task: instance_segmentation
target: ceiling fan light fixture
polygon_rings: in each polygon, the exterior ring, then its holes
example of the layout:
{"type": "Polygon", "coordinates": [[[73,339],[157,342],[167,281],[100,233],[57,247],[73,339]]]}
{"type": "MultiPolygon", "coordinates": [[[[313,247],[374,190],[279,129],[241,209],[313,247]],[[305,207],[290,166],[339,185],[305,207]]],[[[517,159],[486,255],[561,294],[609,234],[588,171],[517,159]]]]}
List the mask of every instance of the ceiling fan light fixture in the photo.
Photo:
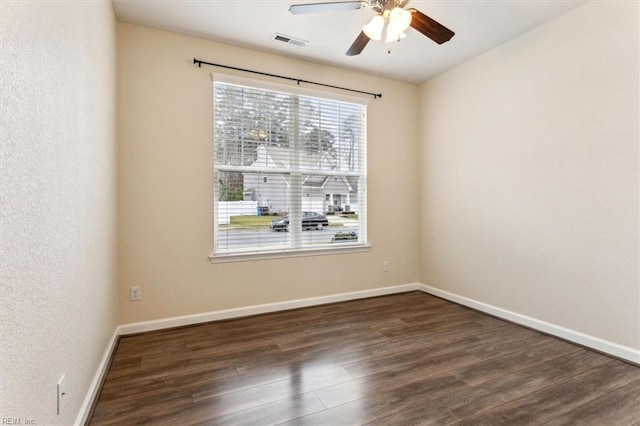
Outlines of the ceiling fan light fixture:
{"type": "Polygon", "coordinates": [[[382,36],[383,29],[385,24],[385,19],[380,15],[376,15],[365,25],[363,27],[363,32],[372,40],[376,41],[381,40],[382,36]]]}
{"type": "Polygon", "coordinates": [[[405,33],[401,31],[399,32],[395,31],[392,27],[388,25],[387,28],[386,37],[385,42],[387,43],[400,41],[402,39],[406,37],[405,33]]]}
{"type": "Polygon", "coordinates": [[[384,34],[386,42],[398,41],[407,36],[404,32],[410,27],[438,44],[442,44],[448,41],[455,35],[453,31],[414,8],[404,9],[410,0],[349,0],[331,1],[323,0],[313,3],[308,3],[309,0],[305,0],[305,3],[291,5],[289,9],[292,14],[296,14],[337,11],[342,10],[355,10],[363,8],[369,8],[376,14],[362,29],[346,52],[346,56],[358,56],[371,40],[380,41],[384,34]]]}
{"type": "Polygon", "coordinates": [[[411,12],[402,8],[398,7],[394,7],[391,11],[389,15],[389,26],[393,27],[394,31],[400,33],[408,29],[411,23],[412,19],[411,12]]]}

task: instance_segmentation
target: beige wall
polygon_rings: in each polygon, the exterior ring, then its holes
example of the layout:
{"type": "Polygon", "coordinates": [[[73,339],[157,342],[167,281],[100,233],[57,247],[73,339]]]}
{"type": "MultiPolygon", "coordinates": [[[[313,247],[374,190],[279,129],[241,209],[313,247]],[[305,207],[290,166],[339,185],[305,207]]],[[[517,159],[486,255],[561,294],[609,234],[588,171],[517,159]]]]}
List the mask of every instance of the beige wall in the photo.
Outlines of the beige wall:
{"type": "Polygon", "coordinates": [[[82,2],[4,2],[0,4],[2,45],[1,92],[2,147],[1,188],[1,289],[0,293],[1,363],[0,418],[33,419],[38,425],[73,424],[117,324],[115,124],[116,30],[111,3],[106,1],[82,2]],[[66,375],[67,396],[62,414],[56,416],[56,385],[62,374],[66,375]]]}
{"type": "Polygon", "coordinates": [[[639,35],[637,2],[591,2],[422,84],[420,155],[421,207],[421,282],[460,295],[636,349],[640,348],[639,219],[639,35]]]}
{"type": "Polygon", "coordinates": [[[2,343],[0,417],[32,418],[39,424],[72,424],[116,324],[389,286],[420,281],[448,291],[627,346],[640,349],[638,177],[638,6],[636,2],[590,3],[431,80],[420,87],[358,73],[125,24],[117,24],[119,84],[116,88],[116,29],[110,2],[76,3],[0,3],[2,47],[2,250],[1,331],[2,343]],[[207,258],[211,250],[211,69],[199,69],[191,64],[192,57],[383,93],[383,99],[369,101],[369,236],[372,252],[212,265],[207,258]],[[65,373],[68,393],[63,415],[55,416],[55,383],[65,373]],[[142,285],[143,301],[130,303],[128,296],[130,285],[142,285]],[[115,107],[120,115],[119,152],[116,163],[115,107]],[[382,273],[382,260],[390,260],[391,272],[382,273]],[[118,231],[120,274],[115,256],[118,231]]]}
{"type": "Polygon", "coordinates": [[[120,323],[127,323],[190,314],[416,282],[418,278],[417,197],[417,129],[415,125],[418,95],[417,86],[274,55],[126,24],[118,24],[119,110],[120,323]],[[208,257],[212,250],[212,68],[193,66],[193,57],[214,62],[382,93],[383,99],[370,100],[368,118],[369,142],[369,239],[374,248],[370,252],[236,263],[210,264],[208,257]],[[142,286],[142,301],[129,302],[129,286],[142,286]],[[391,272],[382,272],[383,259],[390,262],[391,272]]]}

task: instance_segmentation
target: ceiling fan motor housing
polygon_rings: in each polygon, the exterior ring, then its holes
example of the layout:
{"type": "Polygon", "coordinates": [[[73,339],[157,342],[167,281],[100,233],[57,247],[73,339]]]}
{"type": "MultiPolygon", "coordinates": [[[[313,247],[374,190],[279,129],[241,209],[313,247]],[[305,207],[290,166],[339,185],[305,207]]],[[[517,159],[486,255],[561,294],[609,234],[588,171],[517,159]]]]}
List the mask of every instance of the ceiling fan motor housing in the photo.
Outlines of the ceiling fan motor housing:
{"type": "Polygon", "coordinates": [[[369,2],[369,6],[373,8],[377,12],[382,14],[386,13],[387,15],[385,18],[388,18],[389,13],[392,9],[396,7],[403,8],[408,2],[408,0],[373,0],[369,2]]]}

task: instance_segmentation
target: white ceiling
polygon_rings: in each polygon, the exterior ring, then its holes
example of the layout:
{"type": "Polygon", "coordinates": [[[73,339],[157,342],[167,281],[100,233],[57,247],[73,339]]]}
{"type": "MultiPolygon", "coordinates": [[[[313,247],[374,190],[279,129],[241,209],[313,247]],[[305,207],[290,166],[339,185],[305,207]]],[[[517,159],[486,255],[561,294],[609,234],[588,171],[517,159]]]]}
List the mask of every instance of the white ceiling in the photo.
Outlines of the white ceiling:
{"type": "Polygon", "coordinates": [[[449,42],[439,45],[410,28],[405,39],[391,45],[391,53],[387,54],[387,45],[382,41],[370,42],[359,56],[348,57],[344,54],[364,26],[375,13],[369,8],[352,11],[342,11],[303,15],[291,15],[288,10],[290,4],[313,3],[317,1],[297,0],[113,0],[117,20],[279,54],[371,73],[415,83],[420,82],[548,21],[586,2],[579,0],[410,0],[408,7],[415,8],[454,31],[455,35],[449,42]],[[272,40],[275,32],[309,42],[304,48],[272,40]]]}

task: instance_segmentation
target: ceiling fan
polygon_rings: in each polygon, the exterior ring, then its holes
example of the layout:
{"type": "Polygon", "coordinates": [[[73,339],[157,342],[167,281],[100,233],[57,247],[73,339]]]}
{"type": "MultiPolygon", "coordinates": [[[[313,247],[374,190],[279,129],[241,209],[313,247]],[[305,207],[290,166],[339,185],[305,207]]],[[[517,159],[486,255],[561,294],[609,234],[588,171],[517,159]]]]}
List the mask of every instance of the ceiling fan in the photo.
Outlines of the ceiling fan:
{"type": "Polygon", "coordinates": [[[356,10],[368,7],[374,10],[376,14],[364,27],[346,53],[347,56],[359,55],[367,45],[370,40],[381,40],[383,31],[386,25],[386,42],[398,41],[406,36],[405,30],[411,27],[439,44],[449,41],[455,33],[416,9],[404,9],[409,0],[363,0],[359,1],[349,1],[296,4],[290,6],[289,11],[294,15],[333,11],[356,10]]]}

